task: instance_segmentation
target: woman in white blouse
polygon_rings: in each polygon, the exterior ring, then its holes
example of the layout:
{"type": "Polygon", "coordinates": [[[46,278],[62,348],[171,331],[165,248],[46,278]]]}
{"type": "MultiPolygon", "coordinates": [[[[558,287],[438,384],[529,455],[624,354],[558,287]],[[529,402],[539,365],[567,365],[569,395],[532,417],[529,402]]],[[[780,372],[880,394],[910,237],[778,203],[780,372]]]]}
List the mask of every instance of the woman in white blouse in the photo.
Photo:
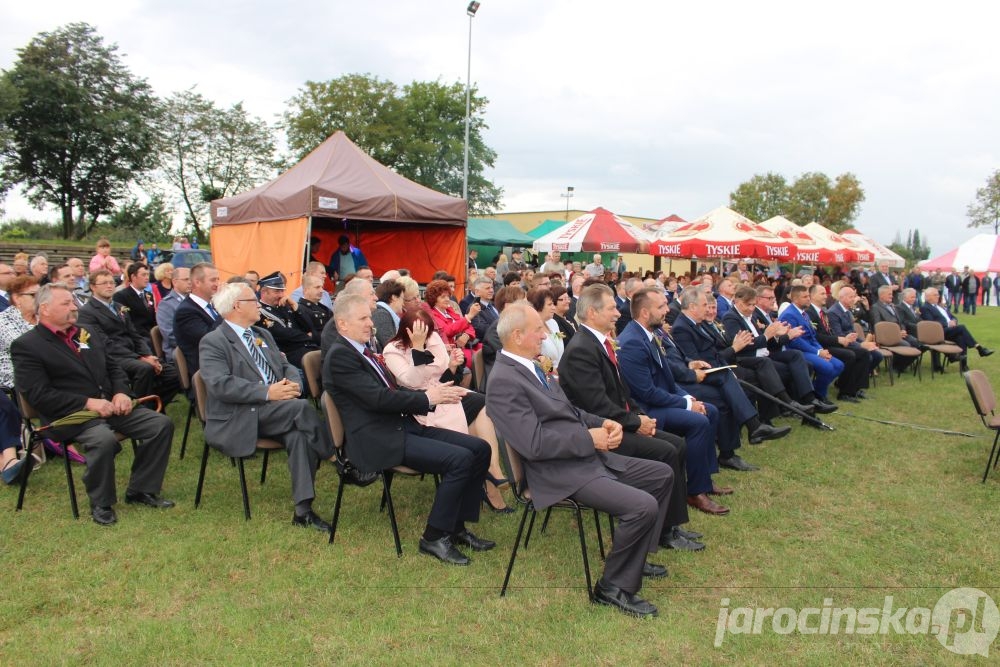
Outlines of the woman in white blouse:
{"type": "Polygon", "coordinates": [[[548,288],[540,287],[531,290],[527,296],[528,300],[541,317],[549,332],[548,336],[543,341],[541,347],[541,356],[548,358],[552,363],[552,369],[545,368],[546,372],[558,370],[559,361],[564,351],[564,334],[559,330],[559,326],[554,317],[556,309],[551,293],[548,288]]]}
{"type": "Polygon", "coordinates": [[[14,277],[9,287],[11,305],[0,314],[0,387],[7,388],[14,388],[14,371],[10,351],[10,347],[13,340],[33,329],[37,322],[35,308],[35,296],[39,289],[38,281],[29,275],[14,277]]]}

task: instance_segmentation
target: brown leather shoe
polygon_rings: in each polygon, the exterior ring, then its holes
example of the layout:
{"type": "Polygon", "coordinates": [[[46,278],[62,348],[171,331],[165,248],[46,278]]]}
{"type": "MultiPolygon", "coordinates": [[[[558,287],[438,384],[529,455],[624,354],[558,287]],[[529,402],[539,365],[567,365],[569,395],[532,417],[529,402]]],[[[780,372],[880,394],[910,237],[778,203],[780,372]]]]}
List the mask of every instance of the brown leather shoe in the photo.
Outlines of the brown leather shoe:
{"type": "Polygon", "coordinates": [[[730,511],[730,509],[717,503],[705,494],[699,494],[697,495],[689,495],[687,499],[688,505],[706,513],[719,516],[727,515],[730,511]]]}
{"type": "Polygon", "coordinates": [[[708,495],[716,495],[720,496],[727,495],[732,495],[735,491],[730,487],[720,487],[713,484],[712,490],[707,492],[708,495]]]}

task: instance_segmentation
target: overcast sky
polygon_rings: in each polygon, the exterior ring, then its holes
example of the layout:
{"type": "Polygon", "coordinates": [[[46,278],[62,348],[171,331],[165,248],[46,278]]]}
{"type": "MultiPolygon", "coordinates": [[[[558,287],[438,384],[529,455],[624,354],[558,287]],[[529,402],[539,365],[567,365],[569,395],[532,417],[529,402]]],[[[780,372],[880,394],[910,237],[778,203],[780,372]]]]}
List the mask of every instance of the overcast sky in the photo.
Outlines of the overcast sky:
{"type": "MultiPolygon", "coordinates": [[[[472,79],[489,99],[487,141],[500,155],[491,177],[505,190],[504,211],[563,209],[566,186],[575,186],[572,208],[606,207],[621,214],[660,218],[674,212],[689,220],[728,202],[728,193],[756,173],[776,171],[790,180],[805,171],[854,172],[868,196],[855,226],[886,244],[914,228],[930,241],[933,257],[982,230],[967,229],[966,207],[991,173],[1000,167],[1000,58],[996,44],[1000,3],[804,2],[683,2],[484,0],[472,27],[472,79]]],[[[242,100],[253,114],[274,122],[305,80],[325,81],[348,73],[369,73],[402,85],[414,80],[465,81],[469,34],[465,0],[287,2],[152,0],[28,1],[0,5],[0,67],[9,68],[34,35],[74,21],[88,21],[109,42],[118,44],[125,64],[163,96],[192,86],[223,107],[242,100]]],[[[17,198],[8,199],[7,216],[40,217],[17,198]]]]}

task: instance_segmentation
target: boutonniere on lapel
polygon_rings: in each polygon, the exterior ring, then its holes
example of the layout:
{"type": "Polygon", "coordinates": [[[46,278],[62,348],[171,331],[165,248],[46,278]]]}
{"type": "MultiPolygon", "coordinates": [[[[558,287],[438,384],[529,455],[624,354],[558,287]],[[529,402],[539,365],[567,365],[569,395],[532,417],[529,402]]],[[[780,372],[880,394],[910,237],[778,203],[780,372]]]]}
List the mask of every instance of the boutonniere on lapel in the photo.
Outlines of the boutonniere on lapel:
{"type": "Polygon", "coordinates": [[[652,339],[661,356],[665,354],[663,343],[659,336],[654,334],[652,339]]]}
{"type": "Polygon", "coordinates": [[[558,339],[560,340],[565,338],[565,333],[561,331],[557,331],[555,332],[550,332],[550,334],[553,338],[558,339]]]}
{"type": "Polygon", "coordinates": [[[77,340],[78,346],[78,350],[86,350],[90,349],[89,346],[90,333],[85,329],[80,328],[78,334],[77,340]]]}
{"type": "Polygon", "coordinates": [[[127,315],[130,311],[130,308],[127,306],[119,306],[118,312],[123,316],[127,315]]]}
{"type": "Polygon", "coordinates": [[[256,337],[255,340],[255,344],[258,348],[267,349],[269,349],[267,345],[261,337],[256,337]]]}
{"type": "Polygon", "coordinates": [[[612,349],[617,353],[620,349],[620,346],[617,340],[613,338],[609,338],[611,345],[612,349]]]}
{"type": "Polygon", "coordinates": [[[153,304],[153,298],[151,293],[143,291],[143,296],[147,306],[149,306],[153,304]]]}
{"type": "Polygon", "coordinates": [[[553,363],[552,359],[544,355],[539,355],[537,359],[543,370],[546,375],[550,374],[553,369],[553,363]]]}
{"type": "Polygon", "coordinates": [[[760,321],[754,320],[753,323],[758,330],[758,331],[762,331],[767,328],[765,323],[760,321]]]}

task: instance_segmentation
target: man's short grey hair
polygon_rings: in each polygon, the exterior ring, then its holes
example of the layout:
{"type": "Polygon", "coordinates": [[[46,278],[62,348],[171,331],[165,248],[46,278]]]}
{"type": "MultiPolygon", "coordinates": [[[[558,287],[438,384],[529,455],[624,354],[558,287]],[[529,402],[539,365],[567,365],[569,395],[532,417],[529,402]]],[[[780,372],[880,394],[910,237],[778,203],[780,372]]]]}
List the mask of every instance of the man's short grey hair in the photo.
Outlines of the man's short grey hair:
{"type": "Polygon", "coordinates": [[[223,318],[232,312],[245,289],[252,291],[248,283],[228,282],[219,287],[218,291],[212,298],[212,304],[223,318]]]}
{"type": "Polygon", "coordinates": [[[31,259],[29,265],[29,270],[33,270],[38,263],[42,261],[48,263],[48,258],[43,254],[38,254],[31,259]]]}
{"type": "Polygon", "coordinates": [[[315,285],[322,285],[325,279],[318,275],[314,274],[308,274],[303,276],[302,283],[302,288],[307,289],[315,285]]]}
{"type": "Polygon", "coordinates": [[[625,291],[626,295],[630,297],[636,291],[644,286],[641,278],[631,277],[626,281],[625,286],[625,291]]]}
{"type": "Polygon", "coordinates": [[[315,261],[310,261],[307,265],[305,275],[317,275],[321,273],[325,273],[326,269],[325,265],[321,262],[315,261]]]}
{"type": "Polygon", "coordinates": [[[938,289],[934,287],[931,287],[924,290],[924,295],[926,299],[927,294],[933,292],[935,295],[939,295],[940,293],[938,289]]]}
{"type": "Polygon", "coordinates": [[[703,290],[696,289],[692,290],[684,290],[681,294],[680,301],[682,310],[687,310],[692,306],[697,304],[702,299],[707,299],[705,292],[703,290]]]}
{"type": "Polygon", "coordinates": [[[477,289],[482,286],[489,285],[493,286],[494,282],[491,278],[483,277],[477,278],[473,284],[473,290],[477,289]]]}
{"type": "Polygon", "coordinates": [[[370,281],[362,279],[356,279],[349,282],[344,286],[338,298],[338,300],[343,296],[353,295],[368,296],[374,291],[370,281]]]}
{"type": "Polygon", "coordinates": [[[902,298],[903,297],[908,297],[912,295],[916,295],[916,290],[913,288],[904,288],[901,293],[902,298]]]}
{"type": "Polygon", "coordinates": [[[72,293],[71,289],[63,283],[54,282],[45,284],[41,287],[35,297],[35,309],[36,317],[42,306],[52,300],[54,291],[64,291],[72,293]]]}
{"type": "Polygon", "coordinates": [[[526,301],[523,300],[515,302],[509,303],[503,310],[500,315],[497,326],[497,334],[503,344],[507,343],[514,331],[524,329],[530,313],[536,313],[535,309],[526,301]]]}
{"type": "Polygon", "coordinates": [[[586,322],[590,308],[600,309],[605,295],[613,297],[614,293],[608,285],[599,283],[586,286],[580,293],[578,297],[576,312],[576,320],[579,322],[586,322]]]}
{"type": "Polygon", "coordinates": [[[892,291],[892,286],[888,285],[883,285],[878,288],[877,292],[879,296],[880,296],[886,293],[891,293],[892,291]]]}
{"type": "Polygon", "coordinates": [[[335,321],[342,318],[346,317],[350,310],[356,306],[363,305],[367,312],[370,308],[370,300],[364,296],[357,294],[347,294],[341,293],[335,301],[333,313],[335,321]]]}

